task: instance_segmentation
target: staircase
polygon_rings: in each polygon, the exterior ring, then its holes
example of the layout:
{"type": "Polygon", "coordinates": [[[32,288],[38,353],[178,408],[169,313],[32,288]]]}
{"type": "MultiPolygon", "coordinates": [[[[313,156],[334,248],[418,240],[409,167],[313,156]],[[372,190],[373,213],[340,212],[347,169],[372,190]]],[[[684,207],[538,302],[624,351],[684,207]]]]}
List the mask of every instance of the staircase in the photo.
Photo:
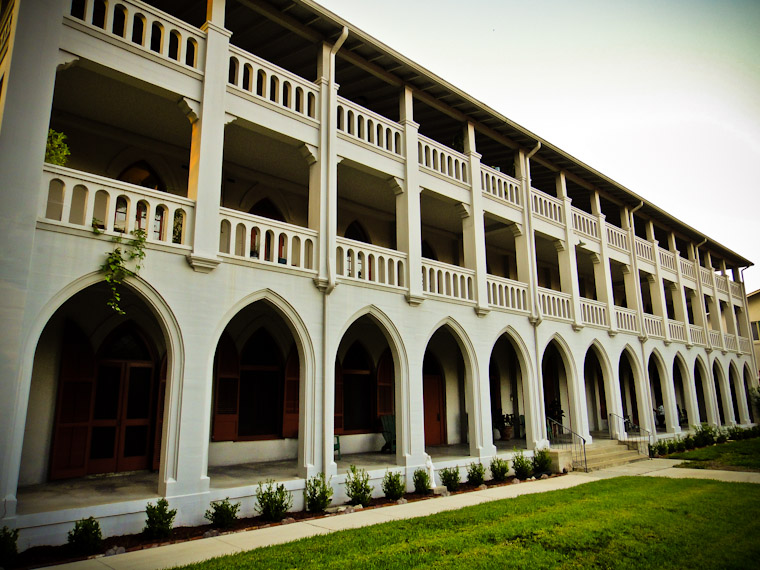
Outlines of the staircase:
{"type": "Polygon", "coordinates": [[[589,471],[622,465],[641,460],[648,459],[648,457],[639,453],[636,448],[630,449],[626,443],[615,440],[603,439],[594,438],[593,443],[586,446],[586,451],[587,467],[589,471]]]}

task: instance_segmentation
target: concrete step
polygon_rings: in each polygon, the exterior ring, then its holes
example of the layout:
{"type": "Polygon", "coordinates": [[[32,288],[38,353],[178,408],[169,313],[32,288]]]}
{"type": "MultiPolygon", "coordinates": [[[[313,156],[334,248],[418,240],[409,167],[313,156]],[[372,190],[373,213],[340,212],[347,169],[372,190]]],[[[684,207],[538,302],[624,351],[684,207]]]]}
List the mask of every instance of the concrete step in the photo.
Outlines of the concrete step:
{"type": "Polygon", "coordinates": [[[641,455],[637,454],[637,455],[631,458],[627,458],[623,459],[613,460],[596,463],[587,462],[587,467],[589,471],[593,471],[624,465],[635,462],[642,461],[648,459],[646,456],[641,455]]]}
{"type": "Polygon", "coordinates": [[[634,449],[629,449],[626,444],[613,440],[595,440],[594,443],[586,447],[586,452],[587,468],[590,470],[596,470],[625,464],[648,458],[640,454],[634,449]]]}

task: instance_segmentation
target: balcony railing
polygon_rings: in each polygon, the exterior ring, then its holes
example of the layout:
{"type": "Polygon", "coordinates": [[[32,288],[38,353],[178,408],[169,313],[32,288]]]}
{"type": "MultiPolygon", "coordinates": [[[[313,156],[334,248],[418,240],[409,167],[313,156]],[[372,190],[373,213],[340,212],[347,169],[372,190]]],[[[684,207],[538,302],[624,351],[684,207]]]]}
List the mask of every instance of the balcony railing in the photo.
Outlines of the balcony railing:
{"type": "Polygon", "coordinates": [[[637,311],[631,309],[619,307],[615,307],[616,321],[618,330],[633,333],[638,333],[639,329],[637,321],[637,311]]]}
{"type": "Polygon", "coordinates": [[[338,237],[336,253],[337,265],[337,275],[342,278],[357,281],[374,283],[394,287],[404,287],[404,280],[407,255],[403,253],[346,238],[338,237]]]}
{"type": "Polygon", "coordinates": [[[722,336],[724,336],[724,341],[726,349],[734,352],[738,352],[738,344],[736,336],[731,334],[726,333],[722,336]]]}
{"type": "Polygon", "coordinates": [[[538,294],[538,300],[541,311],[544,316],[564,320],[573,320],[572,305],[572,298],[570,294],[555,291],[539,287],[537,290],[538,294]]]}
{"type": "Polygon", "coordinates": [[[668,319],[669,334],[672,340],[687,343],[686,326],[683,322],[668,319]]]}
{"type": "Polygon", "coordinates": [[[677,272],[676,265],[676,258],[675,254],[667,250],[658,247],[658,251],[660,260],[661,267],[669,270],[673,272],[677,272]]]}
{"type": "Polygon", "coordinates": [[[533,213],[539,217],[560,225],[564,223],[563,218],[563,202],[557,199],[531,187],[531,205],[533,213]]]}
{"type": "Polygon", "coordinates": [[[191,68],[202,71],[205,59],[205,50],[206,36],[204,32],[158,9],[138,0],[120,0],[116,2],[103,2],[97,3],[105,8],[103,12],[94,10],[95,1],[91,0],[85,3],[72,2],[70,14],[86,23],[126,42],[130,45],[191,68]],[[84,13],[78,12],[84,3],[84,13]]]}
{"type": "Polygon", "coordinates": [[[360,106],[342,97],[338,97],[337,120],[337,129],[347,135],[393,155],[401,155],[403,151],[402,144],[402,129],[400,125],[382,116],[360,106]]]}
{"type": "Polygon", "coordinates": [[[487,279],[488,299],[489,305],[499,308],[525,312],[529,311],[527,292],[527,285],[504,278],[489,275],[487,279]]]}
{"type": "Polygon", "coordinates": [[[728,294],[729,289],[728,288],[728,281],[726,276],[716,276],[716,287],[718,291],[723,293],[728,294]]]}
{"type": "Polygon", "coordinates": [[[751,352],[752,348],[752,344],[749,338],[738,336],[739,346],[740,352],[747,354],[751,352]]]}
{"type": "Polygon", "coordinates": [[[571,211],[574,231],[596,240],[600,240],[598,219],[593,216],[574,207],[572,207],[571,211]]]}
{"type": "Polygon", "coordinates": [[[627,253],[630,251],[628,243],[628,232],[608,223],[606,223],[607,236],[608,244],[617,249],[627,253]]]}
{"type": "Polygon", "coordinates": [[[664,338],[663,317],[648,314],[644,314],[643,321],[644,319],[644,328],[648,336],[658,338],[664,338]]]}
{"type": "Polygon", "coordinates": [[[300,116],[317,120],[319,92],[314,84],[265,60],[234,46],[229,47],[230,52],[228,82],[236,88],[262,100],[268,101],[276,106],[283,107],[300,116]]]}
{"type": "Polygon", "coordinates": [[[700,267],[700,279],[703,286],[713,287],[712,279],[712,275],[713,275],[712,271],[704,267],[700,267]]]}
{"type": "Polygon", "coordinates": [[[469,301],[474,300],[474,281],[475,271],[423,258],[422,263],[422,279],[423,291],[428,294],[469,301]]]}
{"type": "Polygon", "coordinates": [[[521,200],[520,183],[516,180],[492,168],[485,165],[481,165],[481,183],[482,191],[488,195],[508,204],[520,208],[522,205],[521,200]]]}
{"type": "Polygon", "coordinates": [[[649,242],[637,236],[635,239],[635,249],[637,257],[650,262],[653,263],[655,262],[653,245],[649,242]]]}
{"type": "Polygon", "coordinates": [[[318,235],[316,231],[290,224],[225,208],[220,208],[220,253],[260,264],[266,264],[286,268],[303,270],[316,273],[316,258],[318,235]]]}
{"type": "Polygon", "coordinates": [[[741,283],[736,282],[732,281],[729,281],[730,289],[732,297],[743,298],[743,289],[741,283]]]}
{"type": "Polygon", "coordinates": [[[145,230],[147,243],[186,244],[190,241],[185,229],[193,227],[194,201],[175,195],[59,166],[45,164],[42,177],[43,191],[48,196],[39,217],[64,226],[110,233],[130,233],[138,228],[145,230]]]}
{"type": "Polygon", "coordinates": [[[581,316],[581,320],[584,324],[602,327],[609,327],[608,320],[607,307],[606,303],[588,299],[580,299],[581,316]]]}
{"type": "Polygon", "coordinates": [[[709,330],[709,336],[710,346],[715,349],[722,349],[723,347],[720,331],[714,330],[709,330]]]}
{"type": "Polygon", "coordinates": [[[419,135],[418,152],[418,158],[420,166],[463,184],[469,184],[468,163],[468,159],[465,155],[447,147],[429,138],[419,135]]]}
{"type": "Polygon", "coordinates": [[[692,261],[679,257],[679,259],[682,275],[690,279],[695,280],[696,276],[694,264],[692,261]]]}
{"type": "Polygon", "coordinates": [[[705,332],[703,327],[695,325],[689,325],[690,332],[691,338],[692,343],[704,346],[706,346],[707,342],[705,332]]]}

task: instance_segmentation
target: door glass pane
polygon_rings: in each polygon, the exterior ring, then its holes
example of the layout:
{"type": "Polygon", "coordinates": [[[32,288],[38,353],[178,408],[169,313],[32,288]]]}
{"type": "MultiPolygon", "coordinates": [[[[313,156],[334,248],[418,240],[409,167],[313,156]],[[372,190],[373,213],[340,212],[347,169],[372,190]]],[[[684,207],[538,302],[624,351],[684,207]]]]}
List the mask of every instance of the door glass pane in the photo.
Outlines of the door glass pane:
{"type": "Polygon", "coordinates": [[[121,370],[121,365],[106,365],[99,366],[97,381],[94,411],[93,412],[93,418],[98,420],[117,419],[120,392],[121,370]]]}
{"type": "Polygon", "coordinates": [[[124,451],[124,457],[144,456],[147,454],[148,434],[148,426],[127,426],[125,430],[124,451]]]}
{"type": "Polygon", "coordinates": [[[151,384],[152,368],[144,367],[131,367],[129,374],[128,398],[127,405],[127,419],[147,419],[149,415],[151,396],[151,384]]]}
{"type": "Polygon", "coordinates": [[[114,457],[116,429],[115,427],[93,427],[90,451],[90,459],[108,459],[114,457]]]}

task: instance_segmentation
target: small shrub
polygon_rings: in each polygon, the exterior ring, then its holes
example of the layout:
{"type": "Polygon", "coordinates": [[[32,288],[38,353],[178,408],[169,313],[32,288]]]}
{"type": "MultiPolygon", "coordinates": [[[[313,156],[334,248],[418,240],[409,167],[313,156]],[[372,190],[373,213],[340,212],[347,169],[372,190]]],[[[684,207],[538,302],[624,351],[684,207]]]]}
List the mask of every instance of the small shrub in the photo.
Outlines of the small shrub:
{"type": "Polygon", "coordinates": [[[17,554],[17,541],[19,532],[18,529],[10,529],[5,525],[0,531],[0,566],[7,567],[14,561],[17,554]]]}
{"type": "Polygon", "coordinates": [[[398,472],[387,471],[382,480],[382,490],[386,498],[396,501],[404,495],[405,491],[405,486],[402,480],[401,474],[398,472]]]}
{"type": "Polygon", "coordinates": [[[449,492],[453,492],[458,490],[460,482],[460,477],[459,466],[454,467],[441,469],[439,472],[442,484],[446,487],[449,492]]]}
{"type": "Polygon", "coordinates": [[[667,442],[667,454],[677,453],[677,446],[675,440],[671,440],[667,442]]]}
{"type": "Polygon", "coordinates": [[[168,509],[169,504],[165,498],[160,498],[155,505],[149,502],[146,504],[146,521],[143,533],[147,536],[153,538],[165,538],[169,536],[171,532],[176,514],[176,509],[168,509]]]}
{"type": "Polygon", "coordinates": [[[306,510],[313,512],[320,512],[325,510],[331,502],[334,491],[330,484],[330,481],[325,479],[325,474],[321,472],[315,476],[307,480],[304,492],[306,510]]]}
{"type": "Polygon", "coordinates": [[[64,166],[68,159],[70,152],[68,145],[64,142],[67,137],[64,133],[55,131],[49,128],[46,146],[45,158],[45,162],[50,164],[64,166]]]}
{"type": "Polygon", "coordinates": [[[483,484],[485,479],[485,467],[480,463],[471,463],[467,468],[467,479],[468,483],[475,486],[479,486],[483,484]]]}
{"type": "Polygon", "coordinates": [[[695,433],[694,438],[696,447],[704,447],[715,443],[716,429],[705,422],[700,425],[695,427],[695,433]]]}
{"type": "Polygon", "coordinates": [[[490,467],[491,474],[494,481],[498,482],[502,482],[506,480],[509,469],[509,462],[506,460],[498,458],[494,458],[491,462],[490,467]]]}
{"type": "Polygon", "coordinates": [[[683,440],[686,450],[690,450],[694,449],[695,445],[694,439],[692,435],[688,434],[683,440]]]}
{"type": "Polygon", "coordinates": [[[551,457],[548,449],[542,449],[534,451],[534,456],[532,460],[532,467],[534,473],[551,473],[551,457]]]}
{"type": "Polygon", "coordinates": [[[78,554],[89,554],[97,552],[101,549],[102,541],[102,533],[98,522],[94,517],[90,516],[89,518],[79,520],[75,524],[74,528],[68,532],[68,543],[78,554]]]}
{"type": "Polygon", "coordinates": [[[369,505],[371,500],[372,488],[369,483],[369,476],[365,469],[357,469],[355,465],[350,465],[348,473],[346,477],[345,484],[346,493],[350,500],[350,505],[356,505],[360,504],[365,507],[369,505]]]}
{"type": "Polygon", "coordinates": [[[285,514],[292,505],[293,501],[292,495],[288,492],[283,484],[275,484],[275,481],[270,479],[263,483],[259,482],[256,494],[256,509],[266,520],[279,521],[283,519],[285,514]]]}
{"type": "Polygon", "coordinates": [[[211,508],[205,512],[204,517],[216,528],[225,529],[233,526],[238,517],[238,512],[240,508],[240,503],[230,503],[229,497],[219,501],[214,501],[210,503],[211,508]]]}
{"type": "Polygon", "coordinates": [[[679,438],[676,439],[676,451],[678,452],[682,452],[686,451],[686,445],[684,440],[679,437],[679,438]]]}
{"type": "Polygon", "coordinates": [[[530,459],[526,458],[521,450],[516,452],[513,459],[513,467],[516,477],[521,480],[527,479],[531,475],[532,467],[532,463],[530,459]]]}
{"type": "Polygon", "coordinates": [[[419,468],[414,471],[413,476],[413,482],[415,493],[422,494],[426,494],[430,492],[431,486],[429,475],[425,469],[419,468]]]}
{"type": "Polygon", "coordinates": [[[716,436],[715,441],[716,443],[720,444],[724,443],[728,440],[728,436],[725,429],[719,429],[716,436]]]}

